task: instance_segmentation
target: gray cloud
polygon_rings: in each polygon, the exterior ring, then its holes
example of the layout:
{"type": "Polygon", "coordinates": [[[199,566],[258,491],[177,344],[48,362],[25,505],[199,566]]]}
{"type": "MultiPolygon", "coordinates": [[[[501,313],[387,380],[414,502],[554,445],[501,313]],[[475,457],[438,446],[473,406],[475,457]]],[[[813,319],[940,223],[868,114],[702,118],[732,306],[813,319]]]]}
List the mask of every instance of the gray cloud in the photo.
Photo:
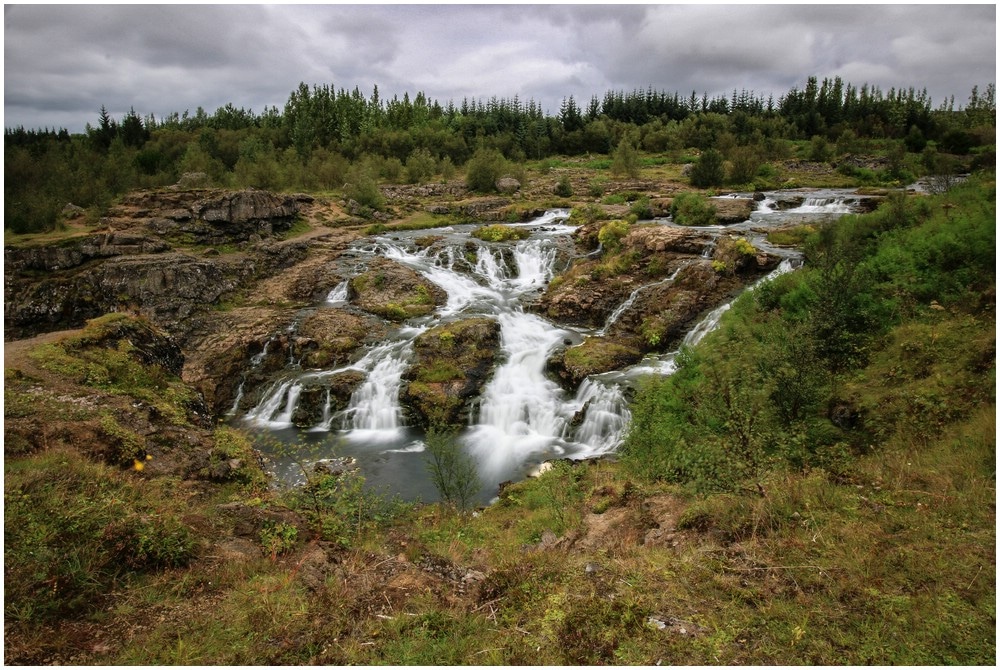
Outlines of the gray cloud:
{"type": "Polygon", "coordinates": [[[778,96],[810,76],[841,76],[854,84],[926,88],[936,104],[951,95],[962,104],[973,86],[996,81],[995,5],[685,5],[158,5],[5,5],[5,125],[63,126],[77,132],[95,119],[102,103],[117,117],[133,106],[141,114],[192,111],[200,105],[210,112],[228,102],[259,111],[272,104],[281,108],[299,81],[369,91],[377,83],[383,98],[421,91],[442,102],[493,96],[531,98],[553,113],[569,94],[584,102],[609,90],[655,89],[725,95],[735,88],[778,96]]]}

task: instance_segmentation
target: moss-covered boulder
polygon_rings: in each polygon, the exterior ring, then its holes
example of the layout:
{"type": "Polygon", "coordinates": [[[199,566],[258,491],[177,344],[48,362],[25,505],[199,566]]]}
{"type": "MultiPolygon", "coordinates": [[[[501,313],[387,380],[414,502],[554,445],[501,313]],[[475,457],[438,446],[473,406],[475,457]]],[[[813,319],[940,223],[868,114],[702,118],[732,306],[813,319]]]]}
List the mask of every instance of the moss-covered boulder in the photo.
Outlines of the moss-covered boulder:
{"type": "Polygon", "coordinates": [[[489,318],[471,318],[438,326],[427,331],[416,339],[414,347],[414,362],[404,375],[406,383],[401,395],[402,402],[410,410],[414,423],[425,426],[451,426],[460,427],[467,424],[471,401],[478,396],[495,365],[500,343],[500,327],[498,322],[489,318]]]}
{"type": "Polygon", "coordinates": [[[296,351],[300,363],[303,368],[325,368],[348,363],[353,353],[366,342],[384,337],[385,331],[384,323],[370,317],[360,316],[342,309],[330,308],[321,308],[301,322],[297,330],[296,351]]]}
{"type": "Polygon", "coordinates": [[[638,344],[629,340],[615,341],[601,337],[593,337],[585,340],[582,344],[569,348],[557,353],[549,360],[548,367],[551,372],[555,373],[566,388],[575,389],[588,376],[622,368],[637,362],[642,358],[643,354],[638,344]]]}
{"type": "Polygon", "coordinates": [[[447,295],[445,291],[433,283],[425,279],[416,272],[396,262],[382,258],[377,258],[372,262],[367,271],[356,276],[349,283],[348,292],[351,303],[368,312],[392,321],[400,322],[409,318],[427,315],[447,301],[447,295]]]}

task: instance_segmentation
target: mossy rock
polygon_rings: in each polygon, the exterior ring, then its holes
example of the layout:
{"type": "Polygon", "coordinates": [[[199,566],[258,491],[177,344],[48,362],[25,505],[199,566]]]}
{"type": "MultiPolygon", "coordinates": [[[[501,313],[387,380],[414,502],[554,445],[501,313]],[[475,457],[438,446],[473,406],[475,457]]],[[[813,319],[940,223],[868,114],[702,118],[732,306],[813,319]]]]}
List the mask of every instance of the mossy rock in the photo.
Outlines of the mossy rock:
{"type": "Polygon", "coordinates": [[[349,283],[348,289],[350,302],[366,311],[391,321],[400,322],[410,318],[422,316],[432,313],[447,301],[447,295],[445,291],[409,268],[388,259],[378,258],[373,261],[367,271],[356,276],[349,283]]]}
{"type": "Polygon", "coordinates": [[[478,396],[495,365],[500,342],[500,327],[498,322],[489,318],[472,318],[437,326],[418,336],[414,346],[414,362],[404,375],[408,383],[402,394],[403,403],[412,410],[414,422],[426,426],[462,426],[466,424],[472,399],[478,396]]]}
{"type": "Polygon", "coordinates": [[[579,345],[570,348],[550,360],[549,366],[569,388],[575,388],[588,376],[622,368],[639,361],[643,355],[639,347],[626,343],[614,342],[604,338],[589,338],[579,345]]]}

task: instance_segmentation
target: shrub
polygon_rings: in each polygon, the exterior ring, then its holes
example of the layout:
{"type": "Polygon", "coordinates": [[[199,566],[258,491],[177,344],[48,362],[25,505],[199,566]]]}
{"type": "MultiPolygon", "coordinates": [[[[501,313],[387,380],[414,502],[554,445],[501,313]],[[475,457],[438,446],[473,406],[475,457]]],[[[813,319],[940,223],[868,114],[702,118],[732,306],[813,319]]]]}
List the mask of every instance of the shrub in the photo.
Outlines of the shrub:
{"type": "Polygon", "coordinates": [[[640,219],[644,220],[653,218],[653,213],[648,196],[641,196],[631,204],[629,210],[630,214],[634,215],[637,220],[640,219]]]}
{"type": "Polygon", "coordinates": [[[507,173],[507,161],[501,153],[495,149],[479,149],[468,162],[466,166],[466,184],[469,189],[481,193],[490,193],[497,191],[496,182],[507,173]]]}
{"type": "Polygon", "coordinates": [[[378,186],[376,178],[371,171],[364,169],[356,169],[350,177],[350,182],[345,189],[346,197],[356,202],[364,208],[376,211],[381,210],[385,205],[385,199],[378,186]]]}
{"type": "Polygon", "coordinates": [[[724,182],[724,162],[722,154],[718,151],[713,149],[708,149],[703,152],[692,168],[690,176],[691,184],[698,188],[708,188],[714,186],[721,186],[724,182]]]}
{"type": "Polygon", "coordinates": [[[614,220],[602,226],[598,234],[598,240],[605,251],[610,252],[618,251],[621,247],[621,241],[629,231],[629,224],[623,220],[614,220]]]}
{"type": "Polygon", "coordinates": [[[530,235],[530,231],[524,228],[510,226],[499,224],[491,224],[472,231],[471,236],[484,241],[493,242],[499,242],[514,241],[524,239],[530,235]]]}
{"type": "Polygon", "coordinates": [[[704,226],[713,225],[716,221],[716,208],[704,197],[694,193],[683,193],[674,198],[671,204],[671,213],[674,223],[687,226],[704,226]]]}
{"type": "Polygon", "coordinates": [[[640,165],[638,153],[633,143],[627,140],[623,140],[618,145],[614,153],[611,169],[612,174],[619,176],[623,175],[632,178],[638,177],[640,170],[640,165]]]}
{"type": "Polygon", "coordinates": [[[593,197],[598,198],[602,197],[606,190],[607,184],[606,180],[600,179],[593,179],[588,185],[588,194],[593,197]]]}
{"type": "Polygon", "coordinates": [[[749,146],[741,146],[733,149],[730,156],[729,182],[736,184],[749,184],[755,179],[762,163],[762,161],[759,150],[755,147],[749,146]]]}
{"type": "Polygon", "coordinates": [[[559,180],[554,190],[555,195],[562,197],[571,197],[573,194],[573,190],[568,176],[563,175],[559,180]]]}
{"type": "Polygon", "coordinates": [[[406,176],[408,183],[415,184],[423,183],[428,180],[433,176],[435,168],[435,159],[426,148],[420,148],[414,150],[407,159],[405,168],[406,176]]]}

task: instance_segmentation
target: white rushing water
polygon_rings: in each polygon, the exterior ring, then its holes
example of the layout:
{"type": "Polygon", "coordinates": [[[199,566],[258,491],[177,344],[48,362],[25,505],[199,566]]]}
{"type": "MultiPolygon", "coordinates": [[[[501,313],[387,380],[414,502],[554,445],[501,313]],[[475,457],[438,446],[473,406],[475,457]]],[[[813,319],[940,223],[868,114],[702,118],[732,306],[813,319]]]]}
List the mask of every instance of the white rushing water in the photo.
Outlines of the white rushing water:
{"type": "MultiPolygon", "coordinates": [[[[474,262],[455,244],[417,250],[400,240],[381,237],[357,251],[362,256],[384,256],[416,271],[446,291],[447,303],[415,327],[402,328],[388,341],[371,348],[359,362],[342,369],[305,373],[288,370],[292,377],[276,382],[244,418],[252,425],[274,431],[289,430],[304,380],[351,369],[365,373],[365,380],[355,391],[346,410],[335,416],[328,408],[310,434],[326,433],[339,436],[348,452],[368,461],[376,477],[404,462],[424,469],[420,456],[425,447],[420,433],[406,426],[399,396],[416,337],[436,323],[474,316],[489,316],[499,322],[501,344],[498,364],[475,406],[471,425],[458,436],[461,443],[476,460],[487,493],[503,480],[521,478],[537,463],[555,457],[584,458],[614,450],[622,439],[630,416],[619,385],[588,380],[571,396],[545,375],[546,362],[556,347],[573,334],[521,309],[522,298],[544,289],[555,273],[557,249],[553,238],[573,229],[562,224],[569,212],[558,209],[526,225],[532,226],[533,236],[512,246],[478,244],[474,262]]],[[[347,282],[343,281],[327,295],[326,304],[347,303],[347,282]]],[[[427,497],[434,497],[425,485],[421,492],[427,497]]],[[[413,479],[427,476],[418,470],[413,479]]]]}
{"type": "Polygon", "coordinates": [[[327,304],[343,304],[348,302],[348,282],[345,280],[340,283],[328,293],[326,300],[327,304]]]}
{"type": "MultiPolygon", "coordinates": [[[[473,259],[464,233],[452,231],[453,239],[421,249],[406,241],[408,236],[380,237],[353,250],[360,262],[380,255],[411,268],[447,292],[447,301],[431,316],[414,320],[350,365],[333,370],[305,372],[296,368],[291,352],[285,378],[277,380],[243,418],[252,425],[298,440],[292,424],[296,403],[306,383],[347,370],[360,371],[365,377],[342,413],[330,411],[330,390],[326,391],[326,410],[308,435],[337,437],[340,452],[358,458],[367,480],[387,484],[404,497],[432,499],[436,496],[425,471],[423,433],[407,425],[399,395],[417,336],[439,323],[475,316],[495,318],[500,326],[499,361],[473,408],[470,424],[457,437],[464,448],[476,459],[487,500],[500,482],[523,477],[539,463],[557,457],[586,458],[614,451],[624,438],[631,417],[622,389],[642,374],[669,374],[676,369],[676,353],[650,357],[626,370],[594,376],[583,381],[575,393],[568,393],[546,375],[546,365],[554,350],[567,341],[579,340],[582,333],[557,327],[542,317],[522,310],[523,299],[545,288],[554,275],[557,253],[555,238],[574,229],[563,224],[569,212],[560,209],[530,223],[531,237],[512,246],[477,243],[473,259]]],[[[717,326],[729,303],[714,309],[688,333],[683,343],[691,347],[717,326]]],[[[602,336],[647,288],[674,280],[677,274],[637,288],[609,317],[597,334],[602,336]]],[[[348,305],[347,280],[328,293],[326,305],[348,305]]],[[[793,268],[787,259],[763,282],[793,268]]],[[[251,364],[259,365],[267,353],[267,345],[251,364]]]]}

